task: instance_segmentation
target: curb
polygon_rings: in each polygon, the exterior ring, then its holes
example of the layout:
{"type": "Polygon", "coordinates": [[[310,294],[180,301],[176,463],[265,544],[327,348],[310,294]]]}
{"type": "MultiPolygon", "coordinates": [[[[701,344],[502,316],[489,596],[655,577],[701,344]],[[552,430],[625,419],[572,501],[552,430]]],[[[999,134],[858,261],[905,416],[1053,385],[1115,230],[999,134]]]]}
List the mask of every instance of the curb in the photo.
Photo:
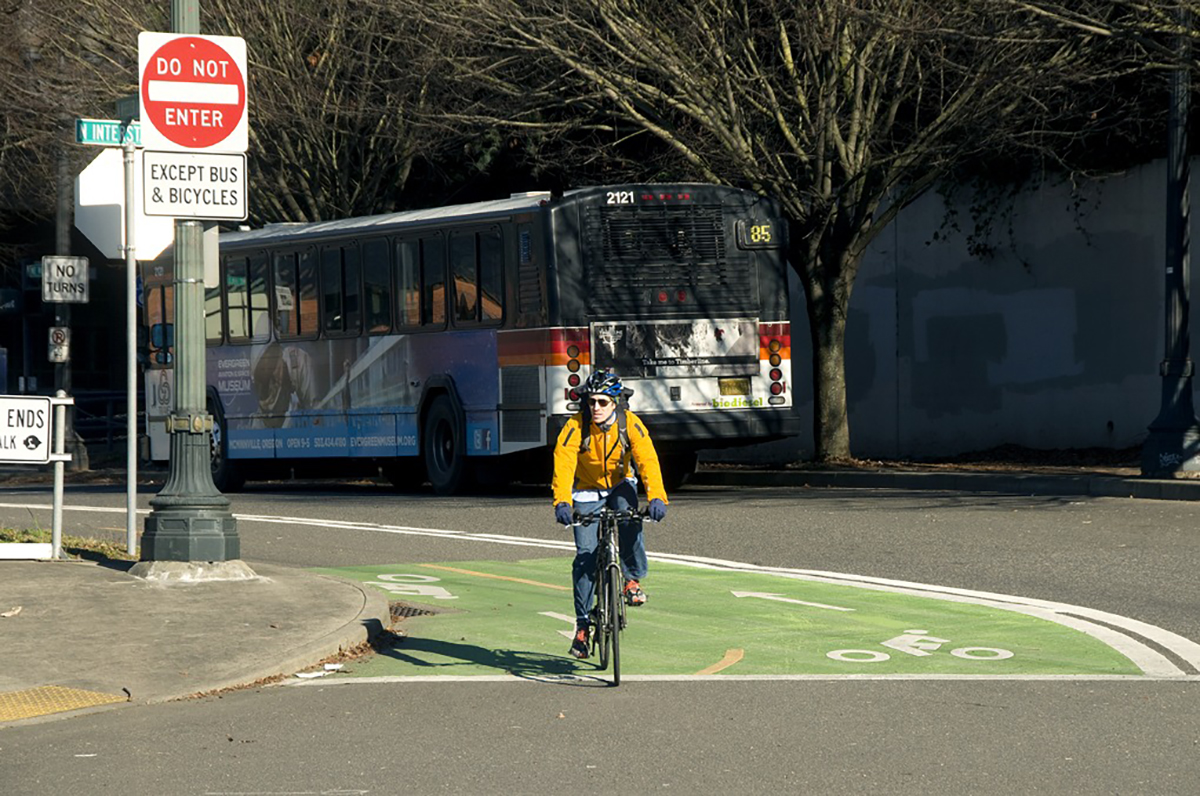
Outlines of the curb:
{"type": "Polygon", "coordinates": [[[967,473],[856,470],[852,471],[766,471],[700,470],[688,480],[690,485],[725,486],[787,487],[927,490],[974,492],[994,492],[1018,495],[1113,497],[1164,500],[1200,500],[1200,480],[1123,478],[1114,476],[1082,476],[1025,474],[967,473]]]}
{"type": "Polygon", "coordinates": [[[280,676],[287,677],[324,659],[353,648],[376,637],[390,625],[390,611],[386,597],[382,592],[366,589],[362,584],[345,579],[314,573],[308,574],[351,587],[359,593],[361,602],[357,615],[337,629],[318,638],[307,641],[286,652],[273,662],[250,668],[245,673],[209,684],[198,690],[191,689],[183,693],[168,695],[142,703],[148,704],[172,701],[223,690],[248,686],[260,680],[280,676]]]}
{"type": "Polygon", "coordinates": [[[307,642],[286,654],[284,658],[276,664],[264,667],[263,674],[253,674],[230,685],[244,685],[263,678],[281,674],[286,676],[311,666],[321,660],[353,648],[376,637],[389,627],[391,621],[389,605],[385,594],[377,590],[368,590],[362,583],[327,575],[312,573],[321,578],[353,587],[363,599],[358,614],[340,628],[321,637],[307,642]]]}

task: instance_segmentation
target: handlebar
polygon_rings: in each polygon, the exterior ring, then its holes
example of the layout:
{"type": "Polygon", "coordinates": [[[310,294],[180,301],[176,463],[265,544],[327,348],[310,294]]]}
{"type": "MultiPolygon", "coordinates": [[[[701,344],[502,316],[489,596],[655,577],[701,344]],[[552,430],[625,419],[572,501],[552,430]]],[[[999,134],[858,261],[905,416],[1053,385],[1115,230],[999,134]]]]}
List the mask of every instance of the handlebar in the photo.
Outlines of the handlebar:
{"type": "Polygon", "coordinates": [[[567,527],[574,527],[589,524],[600,520],[603,516],[611,514],[617,523],[636,519],[642,521],[657,522],[650,518],[647,507],[637,510],[615,510],[606,506],[587,514],[581,514],[577,511],[572,511],[573,522],[567,527]]]}

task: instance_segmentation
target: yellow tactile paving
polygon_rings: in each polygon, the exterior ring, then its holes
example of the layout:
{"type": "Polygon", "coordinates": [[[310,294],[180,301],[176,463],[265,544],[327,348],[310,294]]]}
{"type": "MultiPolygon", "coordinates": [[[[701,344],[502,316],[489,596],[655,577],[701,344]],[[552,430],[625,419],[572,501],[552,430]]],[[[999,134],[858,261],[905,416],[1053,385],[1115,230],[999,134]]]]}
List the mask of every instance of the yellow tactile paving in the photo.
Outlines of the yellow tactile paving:
{"type": "Polygon", "coordinates": [[[127,697],[60,686],[44,686],[20,691],[0,692],[0,721],[12,721],[90,707],[127,701],[127,697]]]}

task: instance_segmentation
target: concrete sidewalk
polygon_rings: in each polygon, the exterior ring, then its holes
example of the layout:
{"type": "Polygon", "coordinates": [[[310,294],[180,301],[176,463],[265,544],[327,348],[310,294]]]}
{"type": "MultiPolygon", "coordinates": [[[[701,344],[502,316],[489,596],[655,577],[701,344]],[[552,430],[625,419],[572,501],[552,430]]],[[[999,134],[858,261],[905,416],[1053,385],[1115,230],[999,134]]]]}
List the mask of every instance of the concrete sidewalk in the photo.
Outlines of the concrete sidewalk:
{"type": "Polygon", "coordinates": [[[290,675],[367,640],[390,623],[385,595],[350,582],[293,569],[249,562],[258,577],[254,580],[162,585],[128,575],[125,562],[118,568],[87,561],[0,561],[0,615],[0,641],[0,725],[124,704],[158,702],[254,682],[276,675],[290,675]]]}

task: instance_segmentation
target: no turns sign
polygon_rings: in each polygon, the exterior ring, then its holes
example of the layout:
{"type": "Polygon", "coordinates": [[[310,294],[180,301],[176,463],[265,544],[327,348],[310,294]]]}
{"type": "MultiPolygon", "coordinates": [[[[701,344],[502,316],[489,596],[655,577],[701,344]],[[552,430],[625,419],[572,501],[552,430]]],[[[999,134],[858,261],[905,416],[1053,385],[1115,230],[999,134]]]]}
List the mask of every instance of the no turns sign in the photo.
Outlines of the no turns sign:
{"type": "Polygon", "coordinates": [[[184,35],[171,33],[141,32],[139,36],[139,86],[143,143],[146,150],[233,153],[245,153],[248,143],[248,128],[245,42],[241,37],[184,35]]]}

